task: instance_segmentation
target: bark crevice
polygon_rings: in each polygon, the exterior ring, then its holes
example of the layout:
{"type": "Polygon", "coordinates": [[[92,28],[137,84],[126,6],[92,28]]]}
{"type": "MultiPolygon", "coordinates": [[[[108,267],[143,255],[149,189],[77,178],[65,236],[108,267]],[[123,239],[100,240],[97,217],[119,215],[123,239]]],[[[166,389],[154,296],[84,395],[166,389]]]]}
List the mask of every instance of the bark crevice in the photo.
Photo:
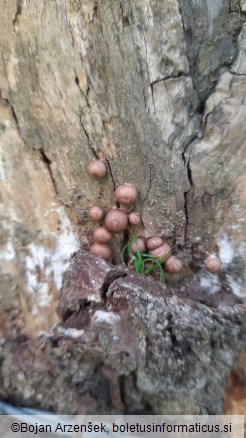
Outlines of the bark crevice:
{"type": "Polygon", "coordinates": [[[17,131],[23,143],[24,144],[25,144],[25,140],[24,135],[20,126],[19,120],[18,119],[17,114],[15,110],[13,105],[11,105],[9,101],[7,101],[10,107],[13,117],[13,119],[14,119],[17,131]]]}
{"type": "Polygon", "coordinates": [[[90,150],[95,158],[97,159],[99,158],[92,144],[89,134],[86,129],[82,119],[82,116],[80,116],[79,121],[80,119],[80,124],[87,139],[87,142],[90,150]]]}
{"type": "Polygon", "coordinates": [[[23,8],[23,4],[24,0],[17,0],[17,8],[15,16],[13,21],[14,29],[16,25],[17,24],[18,24],[20,16],[21,16],[23,8]]]}
{"type": "Polygon", "coordinates": [[[188,240],[189,226],[189,220],[190,222],[189,215],[189,208],[192,208],[191,202],[190,195],[192,196],[192,203],[194,200],[194,186],[192,178],[192,174],[190,164],[190,158],[188,158],[186,163],[185,153],[182,154],[182,155],[187,171],[187,175],[190,186],[188,191],[184,192],[184,205],[185,221],[184,236],[184,240],[185,244],[186,244],[188,240]]]}
{"type": "MultiPolygon", "coordinates": [[[[114,178],[112,169],[109,159],[105,158],[105,162],[106,161],[109,173],[110,179],[112,186],[113,191],[115,191],[116,187],[116,183],[114,178]]],[[[119,203],[116,202],[117,207],[119,207],[119,203]]]]}
{"type": "Polygon", "coordinates": [[[43,162],[47,170],[54,189],[54,191],[58,198],[59,200],[59,192],[57,186],[57,185],[52,169],[52,161],[50,160],[45,152],[43,146],[40,150],[39,148],[40,155],[43,162]]]}
{"type": "Polygon", "coordinates": [[[184,78],[190,77],[190,74],[185,74],[186,73],[182,72],[183,71],[179,72],[175,75],[168,75],[158,79],[150,83],[151,87],[152,87],[156,84],[161,82],[165,82],[167,80],[177,79],[179,78],[186,77],[184,78]]]}

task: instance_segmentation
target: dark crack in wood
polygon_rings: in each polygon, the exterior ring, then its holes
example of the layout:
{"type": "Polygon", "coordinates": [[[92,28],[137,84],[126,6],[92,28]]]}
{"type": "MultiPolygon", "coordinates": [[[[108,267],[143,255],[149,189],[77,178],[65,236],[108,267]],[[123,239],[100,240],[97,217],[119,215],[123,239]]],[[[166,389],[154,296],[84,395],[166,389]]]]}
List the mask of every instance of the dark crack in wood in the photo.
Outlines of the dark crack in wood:
{"type": "Polygon", "coordinates": [[[185,245],[187,242],[188,235],[189,219],[189,205],[188,198],[191,191],[194,197],[194,186],[192,178],[192,174],[190,164],[190,157],[186,163],[185,154],[185,152],[182,153],[182,158],[187,171],[187,175],[190,186],[188,191],[184,192],[184,208],[185,220],[184,235],[184,239],[185,245]]]}
{"type": "MultiPolygon", "coordinates": [[[[110,178],[112,185],[113,190],[114,192],[116,188],[116,184],[114,179],[113,174],[110,163],[108,159],[105,159],[108,169],[110,178]]],[[[119,203],[116,203],[116,204],[119,209],[119,203]]]]}
{"type": "Polygon", "coordinates": [[[57,186],[53,173],[51,165],[52,164],[51,160],[47,157],[46,153],[45,153],[43,148],[42,147],[39,151],[43,162],[44,163],[50,177],[52,184],[54,188],[55,193],[59,198],[59,193],[57,187],[57,186]]]}
{"type": "Polygon", "coordinates": [[[24,144],[25,144],[25,140],[24,135],[21,129],[20,124],[18,119],[17,114],[14,108],[10,103],[11,102],[8,102],[10,106],[11,111],[16,125],[16,128],[20,137],[24,144]]]}
{"type": "Polygon", "coordinates": [[[88,145],[92,153],[97,160],[98,158],[97,154],[91,143],[91,140],[89,135],[82,121],[82,115],[79,120],[80,120],[80,124],[86,137],[88,141],[88,145]]]}
{"type": "Polygon", "coordinates": [[[15,16],[13,22],[14,28],[15,26],[15,25],[19,23],[19,17],[21,16],[23,8],[23,0],[17,0],[17,8],[15,16]]]}

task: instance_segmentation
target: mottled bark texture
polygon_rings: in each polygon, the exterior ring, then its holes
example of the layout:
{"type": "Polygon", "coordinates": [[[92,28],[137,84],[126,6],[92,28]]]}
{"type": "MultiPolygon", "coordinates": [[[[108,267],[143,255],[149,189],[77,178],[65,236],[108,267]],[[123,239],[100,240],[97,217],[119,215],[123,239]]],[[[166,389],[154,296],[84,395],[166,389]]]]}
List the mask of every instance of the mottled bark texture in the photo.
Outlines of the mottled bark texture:
{"type": "Polygon", "coordinates": [[[110,267],[107,263],[84,252],[78,252],[65,275],[58,312],[62,322],[50,335],[34,338],[16,339],[3,346],[2,383],[6,396],[30,406],[35,405],[65,413],[86,412],[90,413],[121,412],[170,413],[196,414],[221,412],[225,386],[236,356],[244,344],[246,332],[245,305],[239,304],[231,294],[222,292],[214,298],[204,295],[198,281],[183,281],[182,285],[164,286],[153,280],[127,272],[124,266],[110,267]]]}
{"type": "Polygon", "coordinates": [[[31,0],[0,0],[1,51],[0,64],[0,266],[1,391],[3,396],[11,400],[64,412],[108,412],[118,410],[169,413],[221,412],[223,396],[228,377],[239,351],[245,344],[246,222],[246,15],[246,0],[31,0]],[[123,182],[135,182],[140,195],[135,209],[142,214],[143,225],[135,229],[134,234],[145,237],[159,235],[166,239],[186,265],[180,276],[167,276],[167,287],[130,273],[117,264],[122,244],[134,233],[130,230],[113,242],[114,267],[81,251],[69,262],[70,256],[81,247],[88,251],[94,226],[88,219],[88,207],[98,203],[106,210],[115,206],[113,193],[115,186],[123,182]],[[93,180],[85,171],[86,166],[94,157],[105,157],[109,176],[101,182],[93,180]],[[211,252],[219,254],[223,268],[220,275],[206,273],[203,267],[204,257],[211,252]]]}

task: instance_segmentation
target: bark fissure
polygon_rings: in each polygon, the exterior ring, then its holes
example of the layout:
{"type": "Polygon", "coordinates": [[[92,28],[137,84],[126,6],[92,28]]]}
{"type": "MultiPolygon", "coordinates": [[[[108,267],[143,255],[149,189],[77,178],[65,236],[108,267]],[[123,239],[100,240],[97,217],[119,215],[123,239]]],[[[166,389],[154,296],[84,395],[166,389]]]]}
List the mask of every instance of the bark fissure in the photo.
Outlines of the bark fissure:
{"type": "Polygon", "coordinates": [[[96,20],[98,16],[98,5],[96,0],[93,7],[93,10],[92,21],[96,20]]]}
{"type": "Polygon", "coordinates": [[[79,78],[75,68],[74,67],[75,78],[75,82],[78,87],[81,94],[85,99],[86,101],[87,106],[90,110],[90,105],[89,100],[87,94],[88,90],[88,86],[85,93],[84,91],[83,93],[81,86],[79,78]]]}
{"type": "Polygon", "coordinates": [[[54,188],[55,193],[59,198],[59,193],[57,187],[56,181],[54,175],[53,176],[52,166],[51,168],[52,163],[50,159],[49,159],[45,153],[43,148],[41,148],[40,150],[39,148],[40,155],[42,160],[45,165],[46,169],[47,168],[50,179],[54,188]]]}
{"type": "Polygon", "coordinates": [[[127,275],[127,273],[125,268],[122,264],[122,266],[118,266],[110,271],[109,272],[105,277],[101,290],[101,296],[105,305],[107,305],[107,299],[108,291],[110,287],[116,279],[122,278],[122,279],[126,277],[127,275]]]}
{"type": "Polygon", "coordinates": [[[13,104],[12,106],[8,100],[8,102],[16,125],[16,128],[21,139],[24,144],[25,144],[25,139],[22,131],[20,125],[17,115],[17,114],[13,106],[13,104]]]}
{"type": "MultiPolygon", "coordinates": [[[[98,159],[99,158],[94,147],[93,147],[90,136],[83,122],[83,115],[78,115],[81,127],[87,139],[89,148],[96,159],[98,159]]],[[[80,83],[79,78],[75,69],[74,67],[75,78],[75,82],[78,87],[81,94],[84,98],[85,98],[87,107],[90,109],[90,106],[87,94],[83,92],[80,86],[80,83]]]]}
{"type": "MultiPolygon", "coordinates": [[[[105,160],[107,164],[108,169],[110,178],[112,185],[113,191],[115,191],[116,187],[116,185],[113,175],[112,169],[110,163],[108,159],[105,159],[105,160]]],[[[115,203],[117,204],[117,207],[119,207],[119,203],[115,203]]]]}
{"type": "Polygon", "coordinates": [[[19,17],[21,16],[23,8],[23,0],[17,0],[17,8],[15,16],[13,22],[14,28],[15,26],[19,21],[19,17]]]}
{"type": "Polygon", "coordinates": [[[232,71],[232,73],[234,76],[241,77],[245,77],[246,75],[246,73],[239,73],[232,71]]]}
{"type": "Polygon", "coordinates": [[[88,141],[88,144],[89,148],[96,159],[98,159],[97,153],[96,152],[91,143],[91,140],[89,135],[84,125],[82,120],[82,116],[78,119],[80,120],[80,124],[86,137],[88,141]]]}
{"type": "Polygon", "coordinates": [[[190,186],[188,191],[184,192],[184,211],[185,217],[184,236],[184,241],[186,245],[188,238],[189,216],[189,195],[191,192],[194,198],[194,187],[192,178],[192,174],[190,164],[190,159],[189,157],[186,163],[185,152],[182,153],[182,157],[185,167],[186,167],[187,175],[190,186]]]}
{"type": "Polygon", "coordinates": [[[154,112],[155,113],[156,112],[155,109],[154,95],[153,84],[150,83],[150,87],[151,93],[152,101],[154,112]]]}
{"type": "Polygon", "coordinates": [[[152,87],[156,84],[162,82],[164,82],[168,80],[176,79],[184,77],[188,78],[189,77],[191,76],[188,74],[183,73],[185,72],[180,72],[176,75],[169,75],[162,78],[160,78],[150,83],[150,84],[152,87]]]}

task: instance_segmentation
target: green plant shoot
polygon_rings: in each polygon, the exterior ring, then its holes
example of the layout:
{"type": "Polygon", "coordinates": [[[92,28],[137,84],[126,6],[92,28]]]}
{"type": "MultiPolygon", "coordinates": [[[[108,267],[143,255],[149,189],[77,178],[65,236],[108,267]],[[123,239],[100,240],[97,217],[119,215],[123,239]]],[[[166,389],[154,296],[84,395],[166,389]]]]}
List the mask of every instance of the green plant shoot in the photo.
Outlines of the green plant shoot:
{"type": "Polygon", "coordinates": [[[135,237],[124,246],[121,252],[121,262],[125,264],[125,260],[127,256],[132,260],[133,260],[135,272],[139,273],[143,275],[147,276],[153,271],[158,268],[160,276],[160,282],[164,282],[164,271],[161,263],[157,261],[155,257],[145,253],[141,253],[139,250],[136,237],[135,237]],[[131,249],[132,242],[134,243],[136,248],[136,253],[134,254],[131,249]]]}

